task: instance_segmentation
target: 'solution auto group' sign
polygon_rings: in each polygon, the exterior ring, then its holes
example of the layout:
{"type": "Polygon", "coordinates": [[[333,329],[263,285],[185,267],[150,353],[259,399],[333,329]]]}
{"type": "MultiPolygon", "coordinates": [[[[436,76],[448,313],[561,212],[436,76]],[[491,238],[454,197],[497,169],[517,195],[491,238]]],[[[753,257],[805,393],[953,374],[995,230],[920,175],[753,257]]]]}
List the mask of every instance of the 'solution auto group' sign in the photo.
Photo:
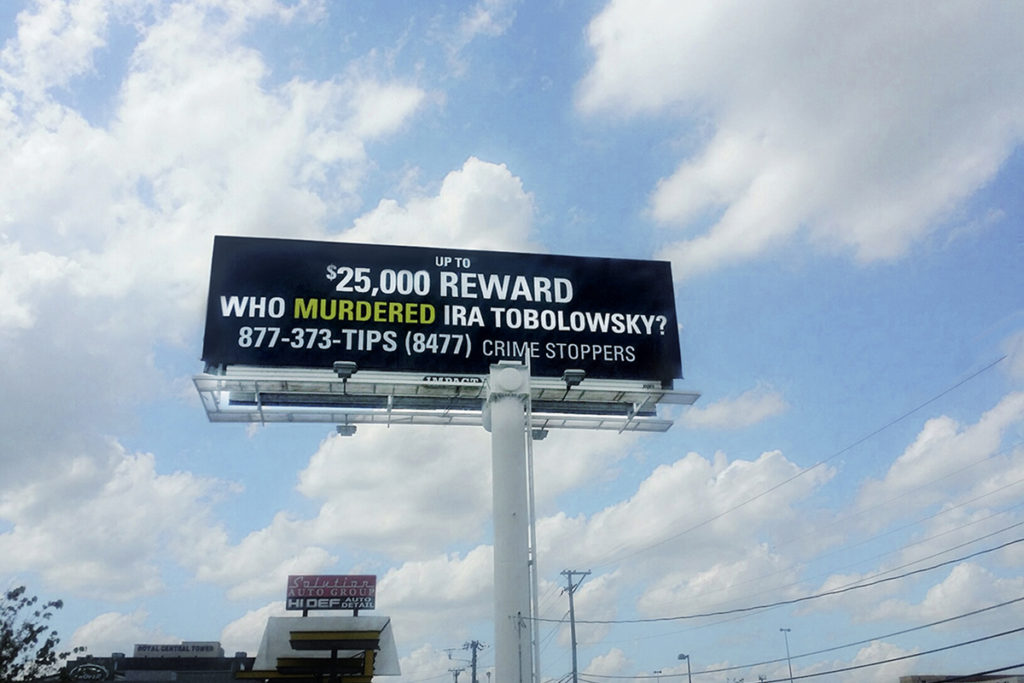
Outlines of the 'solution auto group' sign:
{"type": "Polygon", "coordinates": [[[288,580],[286,598],[286,610],[306,610],[375,609],[376,575],[289,575],[288,580]]]}
{"type": "Polygon", "coordinates": [[[257,238],[217,236],[214,247],[202,360],[213,366],[239,364],[272,367],[330,367],[339,360],[356,362],[358,369],[446,374],[483,374],[497,360],[529,358],[534,376],[559,376],[568,368],[584,369],[589,377],[661,381],[666,387],[682,373],[671,270],[668,262],[257,238]]]}

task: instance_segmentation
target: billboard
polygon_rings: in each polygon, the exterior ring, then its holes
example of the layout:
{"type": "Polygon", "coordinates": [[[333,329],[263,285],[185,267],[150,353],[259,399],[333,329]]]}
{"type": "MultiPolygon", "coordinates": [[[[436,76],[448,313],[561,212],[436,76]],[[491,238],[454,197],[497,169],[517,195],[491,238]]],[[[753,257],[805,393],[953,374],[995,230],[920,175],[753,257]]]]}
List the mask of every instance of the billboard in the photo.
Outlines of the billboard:
{"type": "Polygon", "coordinates": [[[278,367],[331,368],[336,361],[352,361],[362,370],[417,372],[439,375],[483,374],[498,360],[530,360],[532,375],[558,377],[568,368],[585,370],[587,377],[660,381],[664,387],[682,375],[671,268],[668,262],[244,237],[216,236],[214,245],[202,359],[210,366],[243,365],[278,367]]]}
{"type": "Polygon", "coordinates": [[[333,609],[375,609],[376,575],[289,575],[288,580],[286,598],[286,610],[333,609]]]}

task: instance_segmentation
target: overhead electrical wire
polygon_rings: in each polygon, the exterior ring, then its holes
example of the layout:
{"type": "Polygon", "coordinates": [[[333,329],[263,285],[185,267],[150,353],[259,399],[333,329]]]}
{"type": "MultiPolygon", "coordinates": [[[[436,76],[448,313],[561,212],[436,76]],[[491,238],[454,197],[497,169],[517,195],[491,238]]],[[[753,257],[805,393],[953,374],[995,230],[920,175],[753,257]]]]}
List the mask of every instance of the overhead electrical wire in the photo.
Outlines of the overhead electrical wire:
{"type": "MultiPolygon", "coordinates": [[[[781,683],[787,680],[802,680],[816,678],[823,676],[874,667],[899,661],[907,660],[971,645],[1006,636],[1024,632],[1024,627],[1017,628],[969,640],[942,647],[866,663],[844,667],[812,674],[806,674],[779,679],[767,680],[762,683],[781,683]]],[[[1018,664],[1008,668],[1016,668],[1022,665],[1018,664]]]]}
{"type": "MultiPolygon", "coordinates": [[[[1004,355],[976,371],[911,409],[868,434],[862,437],[855,442],[847,446],[809,468],[802,470],[795,475],[728,509],[718,514],[669,537],[638,550],[632,554],[636,554],[664,544],[700,527],[705,525],[765,495],[794,480],[812,470],[830,461],[876,435],[901,421],[942,397],[962,386],[973,379],[992,369],[1007,357],[1004,355]]],[[[939,512],[924,518],[918,522],[937,517],[972,501],[966,501],[956,506],[946,508],[939,512]]],[[[770,603],[766,610],[772,606],[781,606],[790,603],[786,602],[780,603],[770,603]]],[[[971,500],[976,500],[995,493],[994,490],[971,500]]],[[[903,546],[905,547],[883,554],[882,556],[895,552],[899,552],[911,546],[903,546]]],[[[974,463],[977,464],[989,460],[992,456],[987,456],[974,463]]],[[[724,610],[716,614],[726,615],[733,612],[724,610]]],[[[1021,482],[1017,481],[1000,488],[1007,488],[1021,482]]],[[[603,568],[613,563],[605,563],[597,566],[603,568]]],[[[976,541],[986,538],[984,536],[973,540],[976,541]]],[[[948,549],[943,552],[947,552],[961,546],[948,549]]],[[[920,541],[912,545],[920,544],[925,541],[920,541]]],[[[923,558],[916,561],[919,562],[928,558],[923,558]]],[[[886,535],[893,532],[889,531],[882,535],[886,535]]],[[[616,622],[599,622],[602,623],[618,623],[616,622]]],[[[975,519],[975,522],[968,523],[968,525],[978,522],[975,519]]],[[[869,541],[863,541],[859,543],[862,544],[869,541]]],[[[903,528],[914,525],[905,525],[903,528]]],[[[584,620],[579,623],[586,623],[584,620]]],[[[621,622],[624,623],[633,623],[631,622],[621,622]]],[[[891,568],[890,572],[895,570],[891,568]]],[[[1004,448],[1001,452],[1005,452],[1004,448]]]]}
{"type": "MultiPolygon", "coordinates": [[[[999,609],[1024,601],[1024,596],[942,619],[912,627],[834,646],[804,653],[793,654],[789,659],[795,660],[815,656],[862,645],[875,641],[888,639],[931,628],[999,609]]],[[[704,669],[701,674],[721,673],[752,668],[785,662],[788,658],[778,658],[762,661],[712,669],[704,669]]],[[[595,677],[613,679],[627,679],[641,678],[645,676],[626,676],[587,674],[595,677]]],[[[678,674],[663,674],[662,677],[674,677],[678,674]]]]}
{"type": "MultiPolygon", "coordinates": [[[[872,542],[889,535],[915,527],[926,521],[933,520],[956,511],[961,508],[990,496],[1003,492],[1004,490],[1024,483],[1024,477],[975,497],[952,505],[947,504],[940,510],[897,527],[889,529],[884,532],[863,540],[842,547],[840,550],[846,550],[872,542]]],[[[849,515],[839,520],[833,524],[845,522],[849,519],[849,515]]],[[[820,555],[819,558],[824,557],[839,551],[834,551],[820,555]]],[[[1020,503],[1007,509],[1011,509],[1018,507],[1024,503],[1020,503]]],[[[933,484],[937,480],[933,480],[922,486],[933,484]]],[[[890,503],[891,499],[882,504],[890,503]]],[[[956,474],[964,470],[959,470],[956,474]]],[[[963,528],[958,526],[956,529],[963,528]]]]}
{"type": "MultiPolygon", "coordinates": [[[[823,676],[863,669],[938,653],[1024,632],[1024,627],[1016,628],[944,646],[910,654],[823,671],[810,674],[794,675],[790,677],[766,680],[762,683],[780,683],[792,680],[803,680],[817,678],[823,676]]],[[[643,675],[624,677],[616,677],[585,673],[580,673],[580,679],[586,681],[586,677],[607,679],[612,678],[646,681],[657,676],[643,675]]],[[[678,678],[689,675],[695,677],[725,671],[723,669],[693,672],[689,674],[658,674],[657,677],[668,678],[678,678]]],[[[991,671],[1002,671],[1023,667],[1024,663],[996,669],[991,671]]],[[[957,676],[946,680],[954,681],[967,679],[971,676],[957,676]]],[[[776,663],[783,660],[775,660],[769,663],[776,663]]]]}
{"type": "MultiPolygon", "coordinates": [[[[957,545],[886,570],[877,572],[874,576],[882,576],[919,563],[945,554],[999,534],[1004,532],[1024,525],[1024,520],[982,536],[964,542],[957,545]]],[[[854,586],[860,583],[860,580],[845,585],[848,586],[854,586]]],[[[964,559],[969,559],[975,555],[969,555],[964,559]]],[[[1018,541],[1009,542],[1012,544],[1024,539],[1018,539],[1018,541]]],[[[944,565],[935,565],[936,568],[944,565]]],[[[958,559],[950,562],[961,561],[958,559]]]]}
{"type": "MultiPolygon", "coordinates": [[[[1005,527],[985,535],[974,538],[970,541],[952,547],[931,555],[920,558],[912,562],[879,573],[874,576],[879,576],[926,560],[946,553],[964,546],[969,545],[1016,528],[1024,524],[1024,522],[1020,522],[1005,527]]],[[[663,638],[674,633],[680,633],[689,631],[695,628],[705,628],[709,626],[716,626],[745,618],[750,614],[745,612],[733,615],[722,615],[728,617],[702,626],[673,631],[669,633],[660,633],[648,636],[633,636],[623,639],[630,641],[663,638]]],[[[948,530],[936,535],[897,549],[876,557],[882,557],[886,555],[904,551],[908,548],[925,543],[941,536],[960,530],[978,523],[983,523],[1008,512],[1004,510],[979,520],[974,520],[958,527],[948,530]]],[[[1010,510],[1023,506],[1024,502],[1010,508],[1010,510]]],[[[776,606],[765,608],[765,611],[782,606],[781,604],[776,606]]],[[[779,588],[784,588],[794,584],[789,584],[779,588]]]]}
{"type": "MultiPolygon", "coordinates": [[[[1024,442],[1018,441],[998,451],[985,456],[961,468],[940,477],[925,482],[911,489],[904,491],[897,495],[872,505],[841,516],[815,530],[820,530],[843,524],[848,524],[850,520],[877,509],[886,507],[891,503],[915,492],[932,486],[937,482],[956,476],[969,469],[977,466],[1020,446],[1024,442]]],[[[870,542],[877,539],[917,525],[922,522],[942,516],[964,506],[1000,492],[1006,489],[1024,482],[1024,478],[1009,483],[968,500],[962,501],[954,505],[946,505],[941,510],[885,532],[842,548],[847,549],[870,542]]],[[[802,535],[787,540],[783,540],[774,544],[776,548],[784,546],[802,539],[802,535]]],[[[831,551],[820,556],[824,557],[839,551],[831,551]]]]}
{"type": "MultiPolygon", "coordinates": [[[[785,605],[791,605],[841,594],[855,590],[866,588],[924,573],[959,562],[1003,549],[1024,542],[1024,538],[1018,538],[999,545],[946,561],[901,574],[858,583],[835,589],[805,596],[745,607],[676,616],[613,620],[598,620],[576,619],[576,624],[633,624],[678,621],[757,611],[785,605]]],[[[537,622],[551,622],[551,619],[533,618],[537,622]]]]}
{"type": "MultiPolygon", "coordinates": [[[[817,463],[725,510],[666,538],[618,556],[593,567],[606,568],[630,557],[658,547],[707,525],[775,491],[835,459],[902,421],[995,367],[1008,357],[1004,355],[981,368],[895,418],[817,463]]],[[[1000,545],[950,560],[897,575],[869,581],[861,580],[853,584],[820,593],[797,598],[741,608],[696,614],[646,619],[616,620],[595,620],[577,619],[578,624],[624,624],[675,621],[705,617],[737,615],[823,598],[916,575],[999,550],[1023,542],[1024,538],[1019,538],[1000,545]]],[[[806,679],[870,667],[943,651],[1017,633],[1024,629],[1020,628],[911,655],[878,661],[795,678],[806,679]]],[[[793,658],[819,655],[846,647],[852,647],[881,638],[888,638],[920,630],[1020,602],[1022,597],[961,615],[866,640],[798,655],[793,658]]],[[[941,515],[1015,485],[1024,480],[1018,480],[982,495],[943,510],[896,530],[890,530],[880,535],[887,535],[941,515]]],[[[1015,524],[1005,528],[932,555],[886,571],[883,575],[926,560],[1021,525],[1015,524]]],[[[885,554],[892,554],[985,520],[974,520],[968,523],[885,554]]],[[[778,662],[784,660],[772,660],[765,663],[711,670],[700,673],[723,672],[778,662]]],[[[960,472],[989,460],[997,454],[992,454],[956,471],[960,472]]],[[[614,678],[618,677],[582,673],[579,680],[587,680],[584,676],[603,678],[614,678]]],[[[538,622],[564,624],[564,616],[562,620],[534,619],[538,622]]],[[[1024,666],[1020,664],[990,671],[1003,671],[1024,666]]],[[[882,503],[865,510],[857,511],[858,515],[879,507],[882,503]]],[[[1004,510],[989,516],[986,520],[1008,512],[1004,510]]],[[[952,473],[938,479],[949,478],[957,473],[952,473]]],[[[962,678],[949,678],[948,681],[956,681],[962,678]]],[[[872,539],[857,544],[862,545],[872,539]]]]}
{"type": "Polygon", "coordinates": [[[1024,662],[988,670],[976,672],[970,674],[948,677],[935,681],[930,683],[963,683],[969,681],[975,681],[984,676],[1011,671],[1017,669],[1024,668],[1024,662]]]}
{"type": "Polygon", "coordinates": [[[902,421],[924,408],[992,369],[1008,357],[1003,355],[962,379],[895,418],[813,465],[803,469],[790,477],[722,511],[661,540],[614,557],[603,563],[592,565],[594,568],[601,569],[620,563],[624,560],[670,542],[707,525],[767,495],[815,470],[902,421]]]}
{"type": "Polygon", "coordinates": [[[565,624],[566,620],[569,616],[568,610],[560,620],[552,622],[554,625],[546,636],[542,637],[541,651],[545,650],[557,633],[558,627],[565,624]]]}
{"type": "MultiPolygon", "coordinates": [[[[829,569],[827,573],[831,573],[873,560],[905,551],[912,547],[922,545],[938,538],[990,520],[1018,508],[1024,506],[1024,501],[981,519],[973,519],[963,524],[874,556],[862,559],[852,564],[829,569]]],[[[963,506],[1000,492],[1008,488],[1024,483],[1024,478],[1020,479],[959,504],[945,507],[940,511],[879,535],[822,555],[817,559],[873,541],[897,531],[913,527],[923,522],[955,511],[963,506]]],[[[1017,527],[1022,524],[1017,523],[1000,529],[994,532],[972,538],[971,541],[948,548],[941,552],[916,560],[919,562],[960,548],[970,544],[1017,527]]],[[[756,581],[761,581],[771,576],[795,569],[797,565],[791,565],[730,585],[729,589],[733,589],[737,586],[756,581]]],[[[750,594],[751,596],[799,585],[795,582],[750,594]]],[[[885,571],[890,572],[909,565],[902,565],[885,571]]]]}

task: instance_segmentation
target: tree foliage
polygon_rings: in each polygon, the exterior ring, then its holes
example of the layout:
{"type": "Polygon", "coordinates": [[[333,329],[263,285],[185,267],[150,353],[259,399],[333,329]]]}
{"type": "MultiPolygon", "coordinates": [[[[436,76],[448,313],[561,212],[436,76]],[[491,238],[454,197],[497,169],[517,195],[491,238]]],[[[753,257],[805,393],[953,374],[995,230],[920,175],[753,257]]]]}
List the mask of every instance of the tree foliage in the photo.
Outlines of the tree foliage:
{"type": "MultiPolygon", "coordinates": [[[[63,607],[62,600],[55,600],[40,604],[37,596],[27,596],[24,585],[5,591],[0,602],[0,683],[31,680],[54,672],[59,664],[69,656],[72,652],[59,652],[59,633],[48,624],[55,612],[63,607]]],[[[79,652],[84,648],[75,648],[73,652],[79,652]]]]}

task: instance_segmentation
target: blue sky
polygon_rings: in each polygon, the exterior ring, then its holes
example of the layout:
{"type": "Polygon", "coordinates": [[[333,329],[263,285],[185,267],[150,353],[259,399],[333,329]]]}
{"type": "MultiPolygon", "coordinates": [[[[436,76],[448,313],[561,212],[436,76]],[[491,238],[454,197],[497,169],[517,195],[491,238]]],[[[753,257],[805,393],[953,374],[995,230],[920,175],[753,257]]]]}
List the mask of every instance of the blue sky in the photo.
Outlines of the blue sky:
{"type": "Polygon", "coordinates": [[[362,428],[343,440],[324,425],[246,426],[208,423],[190,379],[198,372],[213,235],[226,234],[672,261],[685,377],[675,387],[703,395],[664,435],[555,432],[536,446],[543,679],[557,681],[570,670],[563,569],[591,570],[575,600],[580,624],[580,666],[591,682],[686,674],[677,653],[691,653],[695,680],[788,676],[781,627],[789,628],[794,673],[831,681],[890,681],[901,674],[980,671],[1019,663],[1020,633],[911,657],[1017,628],[1024,613],[1024,517],[1019,507],[1024,479],[1024,199],[1024,7],[1015,3],[941,3],[510,2],[415,3],[54,0],[3,4],[0,19],[0,581],[66,600],[58,625],[65,641],[104,655],[139,643],[210,639],[254,654],[266,617],[280,612],[288,573],[375,573],[379,613],[392,616],[405,682],[450,680],[448,648],[492,639],[489,437],[481,428],[362,428]],[[802,597],[908,573],[905,577],[811,601],[802,597]]]}

